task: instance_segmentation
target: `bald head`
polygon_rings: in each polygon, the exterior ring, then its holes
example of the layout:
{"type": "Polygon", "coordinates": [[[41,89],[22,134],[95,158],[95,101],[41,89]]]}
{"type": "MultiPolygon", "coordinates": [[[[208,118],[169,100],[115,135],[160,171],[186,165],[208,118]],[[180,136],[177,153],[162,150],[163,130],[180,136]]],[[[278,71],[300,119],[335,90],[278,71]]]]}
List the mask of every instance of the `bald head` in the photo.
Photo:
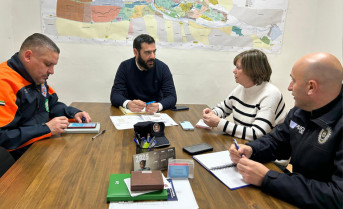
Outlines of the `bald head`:
{"type": "Polygon", "coordinates": [[[292,80],[289,86],[288,90],[292,91],[292,95],[294,96],[295,106],[307,111],[311,111],[322,107],[326,105],[336,98],[340,93],[342,86],[343,71],[342,66],[338,59],[332,55],[328,53],[312,53],[314,54],[309,54],[299,59],[295,64],[292,69],[291,76],[292,80]]]}
{"type": "Polygon", "coordinates": [[[323,91],[332,91],[339,92],[341,88],[343,75],[343,69],[341,64],[339,60],[334,56],[328,53],[312,53],[314,54],[309,54],[301,58],[296,64],[302,65],[302,69],[303,77],[305,81],[314,80],[318,82],[323,91]]]}

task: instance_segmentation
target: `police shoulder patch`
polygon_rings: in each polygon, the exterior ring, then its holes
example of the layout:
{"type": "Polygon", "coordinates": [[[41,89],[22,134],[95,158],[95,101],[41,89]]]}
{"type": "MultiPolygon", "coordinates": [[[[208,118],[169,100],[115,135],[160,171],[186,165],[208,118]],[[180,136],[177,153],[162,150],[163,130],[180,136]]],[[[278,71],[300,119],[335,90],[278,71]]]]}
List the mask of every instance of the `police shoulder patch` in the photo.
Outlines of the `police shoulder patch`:
{"type": "Polygon", "coordinates": [[[332,132],[332,129],[329,127],[325,128],[327,129],[323,129],[319,132],[318,139],[318,143],[320,144],[324,144],[329,138],[332,132]]]}

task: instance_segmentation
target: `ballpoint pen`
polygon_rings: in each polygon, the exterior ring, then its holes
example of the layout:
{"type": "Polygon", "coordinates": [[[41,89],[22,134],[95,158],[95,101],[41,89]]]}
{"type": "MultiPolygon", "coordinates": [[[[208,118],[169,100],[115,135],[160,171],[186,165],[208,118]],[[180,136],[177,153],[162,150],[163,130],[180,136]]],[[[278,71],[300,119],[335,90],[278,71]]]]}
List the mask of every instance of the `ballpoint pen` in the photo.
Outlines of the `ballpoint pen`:
{"type": "Polygon", "coordinates": [[[133,137],[134,142],[138,145],[139,145],[139,142],[134,138],[133,137]]]}
{"type": "Polygon", "coordinates": [[[150,134],[148,132],[147,138],[147,142],[150,143],[151,137],[150,139],[150,134]]]}
{"type": "Polygon", "coordinates": [[[143,148],[146,141],[147,140],[143,137],[142,136],[140,143],[140,147],[143,148]]]}
{"type": "Polygon", "coordinates": [[[92,137],[92,141],[93,140],[100,135],[104,133],[105,133],[106,130],[104,130],[102,131],[96,135],[92,137]]]}
{"type": "Polygon", "coordinates": [[[152,139],[150,144],[149,142],[149,147],[147,148],[151,148],[155,146],[156,142],[157,141],[153,139],[152,139]]]}
{"type": "MultiPolygon", "coordinates": [[[[235,146],[238,152],[239,148],[239,147],[236,140],[234,139],[233,139],[235,146]]],[[[240,155],[242,159],[242,154],[240,154],[240,155]]]]}
{"type": "Polygon", "coordinates": [[[150,149],[152,145],[155,140],[155,135],[154,137],[150,139],[149,143],[149,147],[150,149]]]}
{"type": "Polygon", "coordinates": [[[155,101],[150,101],[152,102],[147,102],[146,105],[147,105],[157,102],[155,101]]]}

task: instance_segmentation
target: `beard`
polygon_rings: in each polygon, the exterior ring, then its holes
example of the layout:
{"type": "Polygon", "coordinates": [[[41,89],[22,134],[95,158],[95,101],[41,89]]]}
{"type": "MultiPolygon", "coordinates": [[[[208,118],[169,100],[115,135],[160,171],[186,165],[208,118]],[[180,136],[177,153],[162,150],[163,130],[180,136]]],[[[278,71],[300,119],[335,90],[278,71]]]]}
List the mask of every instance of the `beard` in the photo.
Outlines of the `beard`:
{"type": "Polygon", "coordinates": [[[140,66],[143,67],[143,68],[148,70],[153,68],[154,66],[155,59],[148,59],[150,60],[144,61],[141,57],[139,53],[138,56],[138,57],[137,61],[140,66]],[[148,65],[148,61],[149,62],[152,61],[152,64],[148,65]]]}

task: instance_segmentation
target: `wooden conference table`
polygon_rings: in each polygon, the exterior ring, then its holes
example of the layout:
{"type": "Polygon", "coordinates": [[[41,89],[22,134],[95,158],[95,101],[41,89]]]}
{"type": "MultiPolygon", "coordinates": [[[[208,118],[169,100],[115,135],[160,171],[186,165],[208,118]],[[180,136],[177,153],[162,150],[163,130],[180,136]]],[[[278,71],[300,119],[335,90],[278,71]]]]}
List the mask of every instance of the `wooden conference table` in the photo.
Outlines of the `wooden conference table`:
{"type": "MultiPolygon", "coordinates": [[[[107,209],[109,205],[106,200],[109,178],[110,174],[117,173],[129,173],[133,168],[132,155],[137,153],[133,140],[134,135],[133,129],[125,130],[116,130],[109,117],[122,114],[120,110],[106,103],[72,103],[73,106],[90,113],[93,121],[101,123],[101,130],[106,129],[105,134],[99,136],[92,141],[91,137],[95,134],[64,134],[37,142],[31,146],[28,150],[4,175],[0,180],[0,208],[8,209],[13,208],[28,208],[32,209],[43,208],[54,208],[107,209]]],[[[199,164],[195,161],[194,179],[189,179],[197,202],[201,209],[209,208],[213,209],[232,208],[236,209],[253,208],[296,208],[285,202],[261,192],[259,188],[250,186],[234,190],[229,189],[199,164]]],[[[206,130],[197,128],[193,131],[183,131],[179,125],[165,128],[165,135],[169,139],[171,146],[176,148],[176,158],[183,159],[188,159],[192,157],[181,150],[183,146],[204,142],[212,145],[215,151],[220,151],[228,149],[232,142],[232,138],[219,132],[206,130]]],[[[191,108],[187,111],[165,111],[177,122],[188,119],[194,126],[202,115],[202,110],[207,106],[203,105],[187,105],[191,108]]],[[[266,165],[271,169],[279,170],[274,164],[270,163],[266,165]]],[[[238,144],[244,141],[238,140],[238,144]]]]}

